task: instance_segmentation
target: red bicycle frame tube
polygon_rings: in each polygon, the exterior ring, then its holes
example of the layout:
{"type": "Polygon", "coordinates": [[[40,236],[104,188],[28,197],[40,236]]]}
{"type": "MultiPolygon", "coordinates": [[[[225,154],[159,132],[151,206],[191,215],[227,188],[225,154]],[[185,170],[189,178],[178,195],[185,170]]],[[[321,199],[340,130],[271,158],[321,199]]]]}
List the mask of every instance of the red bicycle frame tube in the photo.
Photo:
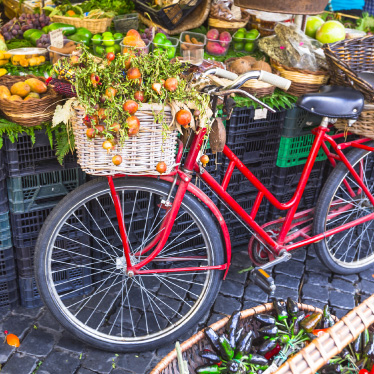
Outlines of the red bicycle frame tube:
{"type": "MultiPolygon", "coordinates": [[[[290,229],[310,174],[321,146],[334,166],[336,158],[341,160],[374,206],[374,198],[363,182],[362,175],[358,175],[341,150],[350,146],[372,151],[374,148],[361,144],[371,139],[362,139],[338,145],[334,139],[342,136],[337,135],[330,136],[326,134],[327,128],[321,126],[312,131],[316,136],[296,190],[292,198],[286,203],[279,202],[268,190],[235,155],[226,145],[223,150],[224,155],[230,160],[229,165],[221,185],[206,171],[197,164],[197,158],[207,130],[201,129],[195,134],[184,166],[175,171],[179,178],[177,182],[178,188],[168,215],[162,225],[162,229],[157,236],[157,240],[153,240],[150,245],[142,250],[141,254],[148,252],[156,246],[148,256],[137,264],[131,265],[130,252],[119,199],[115,191],[112,178],[108,177],[109,183],[119,222],[120,232],[123,243],[125,256],[127,263],[127,270],[139,274],[155,273],[157,270],[141,270],[141,268],[156,258],[163,248],[170,233],[187,189],[204,202],[216,217],[221,227],[226,245],[227,263],[214,266],[165,269],[157,269],[158,273],[195,271],[208,270],[226,270],[226,274],[230,264],[231,254],[231,247],[229,235],[226,224],[218,209],[208,197],[199,189],[190,183],[193,169],[204,181],[246,224],[253,229],[275,255],[279,255],[282,249],[289,251],[313,243],[374,218],[374,213],[312,237],[304,234],[304,240],[288,245],[283,245],[289,241],[286,237],[290,229]],[[256,187],[259,192],[249,215],[226,191],[235,167],[256,187]],[[281,228],[277,242],[260,226],[254,221],[263,198],[268,199],[270,203],[279,209],[288,211],[281,228]],[[332,154],[324,142],[329,142],[337,155],[332,154]]],[[[166,181],[173,183],[173,176],[160,177],[166,181]]]]}

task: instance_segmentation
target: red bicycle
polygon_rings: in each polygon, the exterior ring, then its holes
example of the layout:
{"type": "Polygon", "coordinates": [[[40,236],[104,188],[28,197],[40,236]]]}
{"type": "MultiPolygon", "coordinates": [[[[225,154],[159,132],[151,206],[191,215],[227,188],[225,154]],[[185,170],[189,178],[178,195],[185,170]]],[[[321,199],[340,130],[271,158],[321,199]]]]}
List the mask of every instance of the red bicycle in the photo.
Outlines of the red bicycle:
{"type": "MultiPolygon", "coordinates": [[[[194,171],[253,233],[249,246],[250,257],[257,267],[251,277],[265,290],[271,292],[275,285],[263,269],[291,258],[293,250],[313,243],[320,260],[334,272],[348,274],[362,271],[374,263],[374,206],[373,185],[368,182],[372,172],[374,143],[367,138],[337,144],[336,140],[344,135],[327,135],[334,118],[357,119],[364,106],[363,94],[349,88],[335,87],[324,87],[320,93],[306,95],[299,100],[298,106],[321,116],[321,125],[313,131],[315,139],[294,196],[286,203],[280,203],[226,145],[222,152],[230,161],[221,185],[217,183],[199,162],[199,153],[203,146],[206,129],[201,129],[193,135],[192,143],[182,166],[183,146],[179,148],[174,171],[169,175],[157,177],[134,177],[119,175],[90,181],[66,196],[55,208],[46,221],[40,233],[36,247],[35,270],[39,291],[46,305],[61,324],[78,338],[99,348],[119,352],[134,352],[156,348],[193,329],[203,318],[211,307],[230,266],[231,248],[229,232],[223,216],[212,200],[191,182],[194,171]],[[315,209],[296,212],[318,152],[322,146],[334,168],[324,185],[315,209]],[[257,197],[249,215],[226,191],[235,167],[258,189],[257,197]],[[256,222],[256,215],[264,199],[288,214],[283,218],[260,226],[256,222]]],[[[214,97],[236,93],[247,79],[260,79],[286,89],[291,82],[268,73],[256,71],[240,76],[228,88],[211,90],[210,94],[214,97]]]]}

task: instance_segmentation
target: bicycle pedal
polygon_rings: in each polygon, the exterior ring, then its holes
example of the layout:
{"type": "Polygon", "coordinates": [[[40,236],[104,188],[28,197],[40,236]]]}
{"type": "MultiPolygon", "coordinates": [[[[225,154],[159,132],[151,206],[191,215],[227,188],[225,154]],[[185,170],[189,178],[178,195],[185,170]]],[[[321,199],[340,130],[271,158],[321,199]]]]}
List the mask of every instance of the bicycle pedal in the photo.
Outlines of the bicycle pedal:
{"type": "Polygon", "coordinates": [[[254,268],[250,273],[250,278],[254,284],[258,286],[265,292],[270,296],[273,296],[275,292],[276,288],[276,286],[274,280],[266,271],[261,268],[254,268]]]}

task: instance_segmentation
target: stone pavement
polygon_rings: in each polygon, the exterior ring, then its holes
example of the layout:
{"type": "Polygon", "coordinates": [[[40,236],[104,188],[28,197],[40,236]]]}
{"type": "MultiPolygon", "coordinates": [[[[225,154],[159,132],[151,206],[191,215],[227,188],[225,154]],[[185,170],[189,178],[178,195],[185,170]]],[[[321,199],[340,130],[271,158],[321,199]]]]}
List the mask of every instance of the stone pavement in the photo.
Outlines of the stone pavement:
{"type": "MultiPolygon", "coordinates": [[[[65,332],[45,308],[35,309],[19,308],[0,314],[0,331],[8,330],[18,336],[21,341],[20,347],[16,349],[0,342],[0,374],[94,374],[148,374],[161,358],[174,348],[174,342],[155,351],[136,354],[119,354],[101,351],[88,347],[65,332]]],[[[311,305],[321,307],[328,302],[337,316],[341,317],[354,307],[354,295],[360,294],[363,300],[374,292],[374,267],[358,275],[342,276],[333,274],[322,265],[316,257],[313,247],[309,247],[308,252],[303,249],[295,252],[292,260],[274,267],[273,273],[277,286],[276,296],[285,298],[289,296],[311,305]]],[[[251,266],[247,253],[243,251],[233,254],[232,265],[227,279],[223,284],[219,295],[210,312],[196,329],[179,340],[184,341],[199,329],[220,319],[238,309],[247,309],[267,301],[267,295],[256,286],[248,282],[247,273],[238,274],[238,270],[251,266]]]]}

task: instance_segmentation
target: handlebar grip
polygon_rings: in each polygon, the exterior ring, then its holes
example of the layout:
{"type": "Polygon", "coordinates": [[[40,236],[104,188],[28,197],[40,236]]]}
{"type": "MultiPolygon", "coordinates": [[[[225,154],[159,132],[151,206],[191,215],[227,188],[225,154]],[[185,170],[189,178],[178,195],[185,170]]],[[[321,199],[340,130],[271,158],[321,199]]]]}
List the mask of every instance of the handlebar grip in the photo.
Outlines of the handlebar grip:
{"type": "Polygon", "coordinates": [[[230,80],[234,80],[238,78],[238,75],[229,71],[219,68],[217,68],[215,72],[215,75],[219,77],[225,78],[230,80]]]}
{"type": "Polygon", "coordinates": [[[291,84],[291,81],[287,79],[283,78],[279,76],[262,70],[260,74],[259,80],[273,85],[277,87],[286,91],[288,90],[291,84]]]}

